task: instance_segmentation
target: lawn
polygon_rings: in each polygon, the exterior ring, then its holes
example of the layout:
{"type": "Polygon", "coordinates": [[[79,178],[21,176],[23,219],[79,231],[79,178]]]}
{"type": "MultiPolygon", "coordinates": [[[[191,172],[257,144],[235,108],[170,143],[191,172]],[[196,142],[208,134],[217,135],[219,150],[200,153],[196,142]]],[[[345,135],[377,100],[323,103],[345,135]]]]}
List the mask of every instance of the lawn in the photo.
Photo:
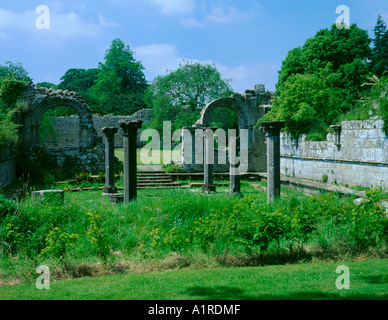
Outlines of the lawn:
{"type": "Polygon", "coordinates": [[[374,299],[388,299],[388,260],[323,263],[241,268],[225,268],[201,270],[186,270],[140,274],[131,274],[79,279],[68,281],[51,282],[49,290],[37,290],[35,284],[0,288],[0,300],[303,300],[374,299]],[[350,271],[350,290],[339,290],[336,286],[336,280],[341,275],[336,273],[337,266],[346,265],[350,271]]]}
{"type": "MultiPolygon", "coordinates": [[[[162,164],[167,162],[168,160],[164,161],[163,154],[164,150],[154,150],[147,152],[147,150],[139,149],[137,151],[137,161],[138,165],[162,165],[162,164]]],[[[171,154],[172,160],[175,161],[181,161],[181,151],[179,150],[173,150],[171,154]]],[[[115,155],[120,161],[124,161],[124,149],[116,149],[115,151],[115,155]]]]}

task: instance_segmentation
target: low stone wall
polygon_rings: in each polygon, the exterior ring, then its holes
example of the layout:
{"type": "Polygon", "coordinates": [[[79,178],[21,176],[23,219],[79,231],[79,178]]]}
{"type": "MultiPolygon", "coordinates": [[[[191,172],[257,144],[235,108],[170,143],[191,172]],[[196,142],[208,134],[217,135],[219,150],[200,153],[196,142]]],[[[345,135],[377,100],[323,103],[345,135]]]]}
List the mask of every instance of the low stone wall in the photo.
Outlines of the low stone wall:
{"type": "Polygon", "coordinates": [[[0,189],[9,185],[14,181],[15,177],[15,169],[16,165],[15,160],[16,156],[8,150],[0,150],[0,189]]]}
{"type": "MultiPolygon", "coordinates": [[[[60,148],[78,148],[79,144],[80,130],[79,126],[80,122],[78,116],[74,116],[70,117],[53,117],[56,134],[54,139],[49,139],[44,143],[44,147],[49,149],[60,148]]],[[[93,116],[93,124],[98,136],[103,140],[103,135],[101,131],[104,127],[118,127],[119,130],[115,137],[115,146],[121,148],[123,147],[123,131],[118,124],[120,120],[143,120],[146,124],[151,120],[152,110],[148,109],[143,109],[131,116],[115,116],[111,115],[103,116],[93,116]]],[[[141,130],[139,130],[138,139],[138,146],[141,146],[140,137],[141,130]]]]}
{"type": "Polygon", "coordinates": [[[330,183],[335,183],[353,186],[361,186],[370,187],[381,186],[388,190],[388,138],[383,130],[384,122],[381,120],[369,120],[365,121],[347,121],[342,123],[340,134],[328,134],[326,141],[315,142],[306,140],[304,135],[298,139],[294,139],[288,134],[281,134],[281,173],[288,176],[305,179],[316,180],[326,180],[330,183]]]}

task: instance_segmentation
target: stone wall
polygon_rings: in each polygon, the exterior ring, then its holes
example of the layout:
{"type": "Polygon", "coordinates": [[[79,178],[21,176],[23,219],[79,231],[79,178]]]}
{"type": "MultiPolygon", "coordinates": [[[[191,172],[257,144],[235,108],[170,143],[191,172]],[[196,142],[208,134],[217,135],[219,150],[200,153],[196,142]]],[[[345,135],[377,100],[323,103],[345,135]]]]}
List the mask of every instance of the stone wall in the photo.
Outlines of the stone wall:
{"type": "Polygon", "coordinates": [[[7,186],[13,182],[15,178],[15,165],[16,167],[15,160],[16,156],[13,154],[8,150],[1,150],[0,148],[0,188],[6,187],[7,186]]]}
{"type": "MultiPolygon", "coordinates": [[[[73,116],[71,117],[59,117],[53,118],[56,133],[55,135],[55,139],[50,139],[44,143],[44,147],[52,149],[57,148],[79,148],[79,129],[80,122],[78,116],[73,116]]],[[[143,109],[131,116],[115,116],[111,115],[103,116],[93,116],[93,124],[99,138],[103,138],[103,135],[101,131],[104,127],[118,127],[119,130],[115,137],[115,146],[121,148],[123,147],[123,131],[118,124],[120,120],[143,120],[146,124],[151,120],[152,112],[150,109],[143,109]]],[[[139,129],[138,142],[139,147],[141,145],[140,138],[140,131],[139,129]]]]}
{"type": "Polygon", "coordinates": [[[369,120],[365,121],[347,121],[342,123],[339,136],[333,133],[328,134],[326,141],[316,142],[306,140],[304,135],[298,139],[293,139],[287,134],[281,133],[281,174],[293,177],[314,180],[321,180],[327,176],[327,181],[330,183],[346,184],[352,186],[361,186],[370,187],[381,186],[388,190],[388,138],[383,130],[384,121],[380,120],[369,120]],[[339,137],[339,141],[335,139],[339,137]]]}

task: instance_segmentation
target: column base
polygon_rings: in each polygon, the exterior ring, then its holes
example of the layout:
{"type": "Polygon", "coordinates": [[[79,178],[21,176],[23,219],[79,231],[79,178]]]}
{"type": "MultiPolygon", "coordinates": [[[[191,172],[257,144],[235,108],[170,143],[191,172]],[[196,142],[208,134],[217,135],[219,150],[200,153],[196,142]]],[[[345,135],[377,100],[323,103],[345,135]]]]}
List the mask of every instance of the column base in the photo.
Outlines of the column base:
{"type": "Polygon", "coordinates": [[[116,194],[117,192],[117,187],[113,186],[113,187],[111,186],[107,187],[106,185],[103,190],[103,196],[108,196],[112,194],[116,194]]]}
{"type": "Polygon", "coordinates": [[[212,193],[216,192],[216,186],[214,185],[203,185],[202,188],[202,193],[212,193]]]}
{"type": "Polygon", "coordinates": [[[124,194],[119,194],[115,193],[117,194],[112,194],[108,195],[110,198],[110,202],[113,204],[119,204],[124,203],[124,194]]]}

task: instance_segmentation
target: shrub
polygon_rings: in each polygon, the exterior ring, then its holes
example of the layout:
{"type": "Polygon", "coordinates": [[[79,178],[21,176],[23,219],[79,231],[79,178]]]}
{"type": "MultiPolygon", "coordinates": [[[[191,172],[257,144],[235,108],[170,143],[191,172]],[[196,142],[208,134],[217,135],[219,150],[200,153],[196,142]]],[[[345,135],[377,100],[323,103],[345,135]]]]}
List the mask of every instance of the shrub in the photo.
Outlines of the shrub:
{"type": "Polygon", "coordinates": [[[9,111],[2,110],[0,105],[0,148],[7,148],[12,147],[17,144],[18,140],[19,140],[18,131],[18,125],[17,125],[12,121],[13,117],[13,112],[9,111]]]}
{"type": "Polygon", "coordinates": [[[8,214],[12,214],[13,213],[17,210],[17,206],[15,201],[10,200],[6,199],[6,198],[4,195],[0,194],[0,219],[4,219],[8,214]]]}

